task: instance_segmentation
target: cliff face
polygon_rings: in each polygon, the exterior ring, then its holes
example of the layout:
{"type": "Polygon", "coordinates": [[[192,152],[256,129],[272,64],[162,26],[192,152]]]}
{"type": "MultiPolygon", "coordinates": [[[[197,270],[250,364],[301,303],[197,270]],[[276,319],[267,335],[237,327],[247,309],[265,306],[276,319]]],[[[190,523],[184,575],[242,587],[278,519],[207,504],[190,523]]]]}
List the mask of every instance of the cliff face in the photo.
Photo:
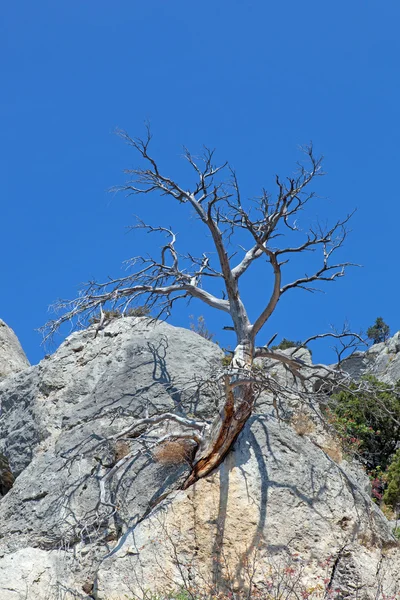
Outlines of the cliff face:
{"type": "Polygon", "coordinates": [[[344,361],[344,368],[350,375],[356,379],[363,375],[370,374],[387,383],[395,384],[400,378],[400,332],[397,332],[393,337],[386,342],[373,345],[365,352],[356,352],[351,357],[344,361]]]}
{"type": "MultiPolygon", "coordinates": [[[[41,600],[83,598],[118,600],[143,596],[145,589],[161,592],[189,583],[193,587],[226,584],[241,590],[251,577],[262,588],[286,577],[285,586],[296,584],[300,591],[314,590],[312,598],[323,597],[323,588],[340,589],[341,598],[376,598],[395,593],[400,576],[400,551],[387,521],[368,495],[368,480],[360,469],[347,463],[311,414],[302,415],[308,427],[300,427],[295,418],[281,420],[267,395],[261,399],[258,411],[247,425],[225,462],[213,473],[184,492],[181,487],[190,470],[189,459],[176,462],[162,459],[133,437],[116,443],[112,436],[138,418],[168,411],[211,419],[218,409],[218,398],[212,388],[199,386],[199,382],[221,366],[222,350],[193,332],[138,318],[116,319],[95,337],[93,328],[71,335],[53,356],[0,382],[0,453],[7,457],[16,480],[13,488],[0,499],[0,600],[41,600]],[[130,451],[133,457],[109,479],[107,502],[100,502],[100,483],[122,455],[130,451]]],[[[293,398],[293,411],[301,409],[293,398]]],[[[161,427],[154,435],[166,432],[161,427]]]]}
{"type": "Polygon", "coordinates": [[[0,319],[0,380],[5,377],[13,373],[21,371],[25,369],[30,365],[21,346],[17,337],[12,329],[6,325],[4,321],[0,319]]]}

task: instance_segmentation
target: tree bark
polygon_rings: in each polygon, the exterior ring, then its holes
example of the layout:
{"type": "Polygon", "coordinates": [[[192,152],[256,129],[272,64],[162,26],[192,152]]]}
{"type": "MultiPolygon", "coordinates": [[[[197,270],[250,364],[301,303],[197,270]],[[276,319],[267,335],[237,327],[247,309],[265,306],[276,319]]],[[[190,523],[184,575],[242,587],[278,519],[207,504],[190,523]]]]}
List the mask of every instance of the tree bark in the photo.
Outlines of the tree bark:
{"type": "Polygon", "coordinates": [[[227,375],[225,382],[225,401],[222,409],[214,420],[203,445],[199,450],[191,473],[184,485],[185,490],[199,479],[206,476],[222,462],[234,443],[253,411],[255,397],[252,383],[244,381],[239,385],[234,386],[235,381],[245,379],[247,374],[250,378],[253,361],[254,349],[252,342],[246,342],[237,345],[232,361],[232,368],[235,374],[231,376],[227,375]]]}

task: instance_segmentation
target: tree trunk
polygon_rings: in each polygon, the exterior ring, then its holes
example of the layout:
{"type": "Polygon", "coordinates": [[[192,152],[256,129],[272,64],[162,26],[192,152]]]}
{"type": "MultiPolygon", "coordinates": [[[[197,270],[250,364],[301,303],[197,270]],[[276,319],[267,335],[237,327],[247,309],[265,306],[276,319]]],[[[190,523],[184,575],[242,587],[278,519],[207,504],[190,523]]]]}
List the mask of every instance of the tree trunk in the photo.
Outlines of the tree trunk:
{"type": "Polygon", "coordinates": [[[184,485],[184,490],[201,478],[206,476],[223,461],[253,411],[255,396],[251,381],[242,383],[236,386],[234,384],[239,378],[245,380],[247,375],[250,378],[253,361],[254,351],[253,344],[249,342],[237,345],[232,361],[232,368],[235,374],[231,376],[227,375],[225,382],[225,404],[211,426],[204,444],[199,450],[191,473],[184,485]]]}

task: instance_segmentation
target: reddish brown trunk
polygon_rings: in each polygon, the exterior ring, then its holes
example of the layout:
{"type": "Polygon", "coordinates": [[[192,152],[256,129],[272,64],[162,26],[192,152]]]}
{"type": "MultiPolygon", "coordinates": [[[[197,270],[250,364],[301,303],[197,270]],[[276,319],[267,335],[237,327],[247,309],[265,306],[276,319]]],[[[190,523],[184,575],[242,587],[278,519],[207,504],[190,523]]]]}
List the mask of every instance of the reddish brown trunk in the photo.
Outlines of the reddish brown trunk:
{"type": "Polygon", "coordinates": [[[195,464],[192,472],[184,484],[185,490],[199,479],[205,477],[222,462],[240,433],[248,419],[252,413],[254,401],[254,395],[251,383],[236,388],[237,394],[231,389],[227,390],[227,397],[222,413],[215,422],[211,430],[209,440],[206,447],[195,464]]]}

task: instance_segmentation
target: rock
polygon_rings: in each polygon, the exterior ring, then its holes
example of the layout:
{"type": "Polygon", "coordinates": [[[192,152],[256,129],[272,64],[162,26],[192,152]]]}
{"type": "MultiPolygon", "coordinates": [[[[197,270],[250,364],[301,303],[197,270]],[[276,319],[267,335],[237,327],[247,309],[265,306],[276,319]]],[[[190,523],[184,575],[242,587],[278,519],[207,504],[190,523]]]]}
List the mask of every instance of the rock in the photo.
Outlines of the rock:
{"type": "MultiPolygon", "coordinates": [[[[99,479],[106,473],[121,450],[114,442],[101,443],[106,438],[131,424],[134,418],[170,411],[207,418],[215,414],[217,399],[209,392],[199,390],[199,377],[221,366],[222,350],[193,332],[141,318],[127,318],[114,321],[94,338],[96,327],[71,335],[54,355],[39,364],[0,383],[0,451],[7,459],[16,478],[14,486],[0,501],[0,572],[10,567],[12,557],[27,548],[35,547],[45,553],[58,551],[57,570],[77,556],[80,560],[74,565],[76,586],[79,590],[94,574],[101,557],[108,553],[129,527],[144,518],[154,505],[183,483],[189,472],[189,464],[163,465],[133,439],[128,440],[128,451],[139,454],[111,481],[109,506],[99,504],[99,479]]],[[[31,598],[41,600],[40,592],[31,598]]],[[[24,577],[22,562],[20,577],[24,577]]],[[[0,585],[0,598],[4,597],[0,585]]]]}
{"type": "Polygon", "coordinates": [[[390,384],[395,384],[400,378],[400,332],[397,332],[394,336],[385,342],[372,345],[366,352],[356,352],[351,356],[343,361],[342,366],[343,370],[349,373],[351,377],[357,379],[365,375],[372,375],[384,382],[390,384]]]}
{"type": "MultiPolygon", "coordinates": [[[[162,594],[168,583],[174,588],[185,582],[225,585],[228,574],[235,590],[243,587],[251,574],[260,589],[278,576],[296,577],[304,592],[326,580],[343,592],[342,598],[355,598],[361,585],[365,599],[375,598],[382,578],[385,593],[392,593],[399,580],[399,550],[390,525],[369,496],[367,480],[356,464],[348,464],[322,430],[278,415],[267,393],[259,403],[258,410],[239,437],[232,452],[216,471],[184,492],[182,486],[190,470],[189,460],[164,461],[134,436],[116,443],[111,436],[132,424],[134,419],[169,411],[211,420],[219,408],[218,389],[198,384],[221,367],[222,350],[196,333],[144,318],[115,319],[95,336],[96,326],[71,335],[51,357],[0,382],[0,451],[16,478],[0,502],[0,600],[30,600],[71,599],[125,600],[148,589],[162,594]],[[130,457],[111,478],[102,503],[100,499],[100,483],[119,459],[130,457]]],[[[294,393],[285,409],[293,412],[300,404],[294,393]]],[[[155,437],[167,431],[161,425],[152,432],[155,437]]]]}
{"type": "Polygon", "coordinates": [[[124,594],[134,596],[144,588],[166,593],[166,582],[174,582],[176,589],[189,581],[191,586],[229,582],[234,588],[242,589],[251,576],[262,585],[267,579],[273,564],[276,571],[276,580],[287,577],[287,594],[292,574],[285,573],[289,560],[294,577],[300,577],[297,592],[322,584],[327,579],[344,592],[356,584],[370,590],[368,598],[375,598],[378,580],[375,575],[380,564],[385,563],[387,591],[397,583],[399,556],[398,549],[390,559],[386,558],[387,549],[396,546],[387,521],[368,495],[358,487],[357,481],[309,440],[295,434],[291,428],[274,419],[257,416],[248,424],[225,462],[211,476],[199,481],[190,489],[175,493],[158,505],[147,519],[127,532],[122,544],[102,562],[98,572],[95,587],[98,600],[122,600],[124,594]],[[391,577],[386,566],[393,570],[391,577]]]}
{"type": "Polygon", "coordinates": [[[56,583],[57,577],[56,558],[57,552],[51,553],[35,548],[28,548],[19,550],[12,554],[8,554],[0,559],[1,568],[0,571],[0,587],[2,600],[18,600],[24,598],[46,598],[46,593],[48,598],[57,598],[56,583]]]}
{"type": "Polygon", "coordinates": [[[17,337],[12,329],[6,325],[4,321],[0,319],[0,380],[9,375],[23,370],[29,367],[29,362],[21,346],[17,337]]]}

